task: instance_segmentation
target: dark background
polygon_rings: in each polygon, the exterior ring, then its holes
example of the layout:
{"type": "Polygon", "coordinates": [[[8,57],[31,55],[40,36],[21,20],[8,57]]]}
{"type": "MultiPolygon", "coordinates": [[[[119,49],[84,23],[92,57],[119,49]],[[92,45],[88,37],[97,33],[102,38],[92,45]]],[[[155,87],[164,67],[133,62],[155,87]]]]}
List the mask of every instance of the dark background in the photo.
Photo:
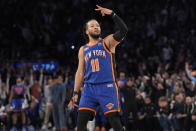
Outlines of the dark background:
{"type": "Polygon", "coordinates": [[[62,66],[69,69],[71,71],[75,71],[77,66],[77,53],[80,46],[85,44],[83,37],[82,30],[84,23],[93,17],[100,22],[102,29],[102,36],[103,38],[113,32],[114,24],[109,17],[101,17],[101,15],[93,10],[96,8],[96,4],[112,9],[125,21],[129,29],[127,37],[117,48],[116,55],[118,71],[122,70],[136,74],[135,69],[144,63],[147,67],[151,66],[156,67],[161,64],[171,64],[171,70],[174,71],[184,68],[184,61],[195,57],[195,37],[196,2],[192,0],[122,0],[109,1],[103,0],[27,0],[0,0],[0,46],[0,60],[2,64],[19,61],[29,62],[38,61],[59,61],[62,66]],[[163,48],[169,48],[172,52],[168,61],[163,58],[163,48]]]}

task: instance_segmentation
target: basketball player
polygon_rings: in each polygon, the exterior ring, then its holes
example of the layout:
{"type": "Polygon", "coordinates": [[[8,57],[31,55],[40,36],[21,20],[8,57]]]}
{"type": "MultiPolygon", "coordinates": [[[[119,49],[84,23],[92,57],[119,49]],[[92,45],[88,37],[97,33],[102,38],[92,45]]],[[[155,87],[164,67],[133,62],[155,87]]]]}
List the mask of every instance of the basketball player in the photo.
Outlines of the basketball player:
{"type": "MultiPolygon", "coordinates": [[[[120,110],[119,99],[118,101],[119,96],[118,89],[116,82],[115,73],[115,62],[114,58],[115,50],[116,46],[123,40],[127,33],[128,29],[124,22],[111,10],[97,5],[96,11],[101,12],[102,16],[107,15],[111,17],[118,28],[115,33],[110,35],[103,39],[100,38],[101,30],[100,26],[97,21],[93,19],[88,21],[85,25],[84,29],[84,33],[88,36],[89,42],[85,45],[80,48],[78,56],[79,58],[79,63],[75,78],[75,84],[73,96],[73,101],[76,102],[78,98],[78,92],[84,81],[84,89],[80,101],[78,114],[77,129],[79,131],[87,131],[86,127],[88,120],[92,120],[96,113],[96,109],[99,104],[100,106],[109,121],[110,124],[115,131],[122,131],[124,130],[121,123],[119,114],[120,110]]],[[[72,105],[74,104],[69,104],[72,105]]]]}
{"type": "Polygon", "coordinates": [[[22,117],[22,125],[23,123],[22,131],[26,131],[25,123],[26,123],[25,111],[24,108],[25,108],[24,101],[24,97],[26,93],[26,91],[23,84],[22,85],[22,81],[21,78],[17,78],[16,83],[17,84],[12,87],[9,100],[10,106],[12,109],[13,113],[12,118],[13,122],[13,126],[11,130],[12,131],[17,131],[17,128],[16,127],[18,115],[21,115],[22,117]]]}

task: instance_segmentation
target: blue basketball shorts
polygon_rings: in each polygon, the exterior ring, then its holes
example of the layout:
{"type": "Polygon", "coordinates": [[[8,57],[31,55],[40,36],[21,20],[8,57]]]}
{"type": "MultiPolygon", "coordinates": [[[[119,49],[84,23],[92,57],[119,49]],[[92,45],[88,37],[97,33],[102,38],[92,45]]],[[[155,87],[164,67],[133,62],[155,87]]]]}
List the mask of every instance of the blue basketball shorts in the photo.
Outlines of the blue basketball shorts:
{"type": "Polygon", "coordinates": [[[22,104],[23,106],[24,99],[23,98],[19,98],[17,99],[13,99],[10,104],[10,106],[14,112],[21,111],[23,111],[22,104]]]}
{"type": "Polygon", "coordinates": [[[100,106],[105,115],[111,112],[120,112],[119,97],[118,88],[115,82],[109,82],[111,83],[93,84],[86,83],[85,82],[84,87],[81,97],[79,106],[79,110],[88,110],[93,111],[96,115],[96,110],[98,105],[100,106]]]}

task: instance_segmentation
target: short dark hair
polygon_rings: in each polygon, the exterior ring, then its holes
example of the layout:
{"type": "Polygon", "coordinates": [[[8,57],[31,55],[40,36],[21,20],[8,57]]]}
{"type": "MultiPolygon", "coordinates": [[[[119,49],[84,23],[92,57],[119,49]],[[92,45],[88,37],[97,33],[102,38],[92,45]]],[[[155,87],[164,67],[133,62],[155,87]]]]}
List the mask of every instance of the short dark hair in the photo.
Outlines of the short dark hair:
{"type": "Polygon", "coordinates": [[[58,79],[59,76],[61,76],[63,75],[59,72],[58,72],[52,76],[52,79],[58,79]]]}
{"type": "Polygon", "coordinates": [[[148,95],[144,98],[146,99],[150,99],[151,101],[151,97],[148,95]]]}
{"type": "Polygon", "coordinates": [[[163,96],[161,96],[158,101],[160,102],[164,102],[164,101],[168,102],[168,101],[167,97],[163,96]]]}
{"type": "Polygon", "coordinates": [[[96,20],[94,19],[89,19],[83,26],[83,36],[86,43],[90,42],[89,41],[88,34],[87,36],[86,31],[88,27],[88,25],[87,25],[89,21],[96,20]]]}

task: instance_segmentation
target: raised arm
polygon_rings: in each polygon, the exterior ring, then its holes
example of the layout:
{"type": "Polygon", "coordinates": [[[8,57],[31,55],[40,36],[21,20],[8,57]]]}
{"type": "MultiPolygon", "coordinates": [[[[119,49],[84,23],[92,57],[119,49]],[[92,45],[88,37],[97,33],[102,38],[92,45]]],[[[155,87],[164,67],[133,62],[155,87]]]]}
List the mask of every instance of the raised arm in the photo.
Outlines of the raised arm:
{"type": "Polygon", "coordinates": [[[104,8],[98,5],[96,5],[97,7],[98,8],[94,10],[99,11],[100,11],[102,15],[103,16],[107,15],[111,16],[111,17],[116,25],[117,26],[117,30],[115,31],[116,32],[110,35],[105,38],[104,39],[107,46],[110,50],[114,50],[112,49],[117,46],[125,37],[128,31],[128,29],[126,25],[122,19],[116,14],[111,10],[106,8],[104,8]]]}
{"type": "Polygon", "coordinates": [[[30,69],[30,79],[29,84],[30,82],[29,87],[33,85],[34,82],[33,77],[33,71],[34,70],[30,69]]]}
{"type": "Polygon", "coordinates": [[[185,65],[185,70],[187,75],[189,79],[195,83],[196,83],[196,78],[194,77],[196,72],[194,70],[194,72],[189,70],[189,64],[187,62],[185,65]]]}
{"type": "Polygon", "coordinates": [[[43,69],[40,70],[40,72],[39,83],[42,87],[43,77],[44,77],[43,73],[43,69]]]}
{"type": "Polygon", "coordinates": [[[10,86],[9,84],[10,78],[10,74],[7,74],[6,85],[6,91],[9,95],[10,86]]]}
{"type": "Polygon", "coordinates": [[[9,102],[10,104],[13,98],[14,88],[12,86],[9,99],[9,102]]]}

